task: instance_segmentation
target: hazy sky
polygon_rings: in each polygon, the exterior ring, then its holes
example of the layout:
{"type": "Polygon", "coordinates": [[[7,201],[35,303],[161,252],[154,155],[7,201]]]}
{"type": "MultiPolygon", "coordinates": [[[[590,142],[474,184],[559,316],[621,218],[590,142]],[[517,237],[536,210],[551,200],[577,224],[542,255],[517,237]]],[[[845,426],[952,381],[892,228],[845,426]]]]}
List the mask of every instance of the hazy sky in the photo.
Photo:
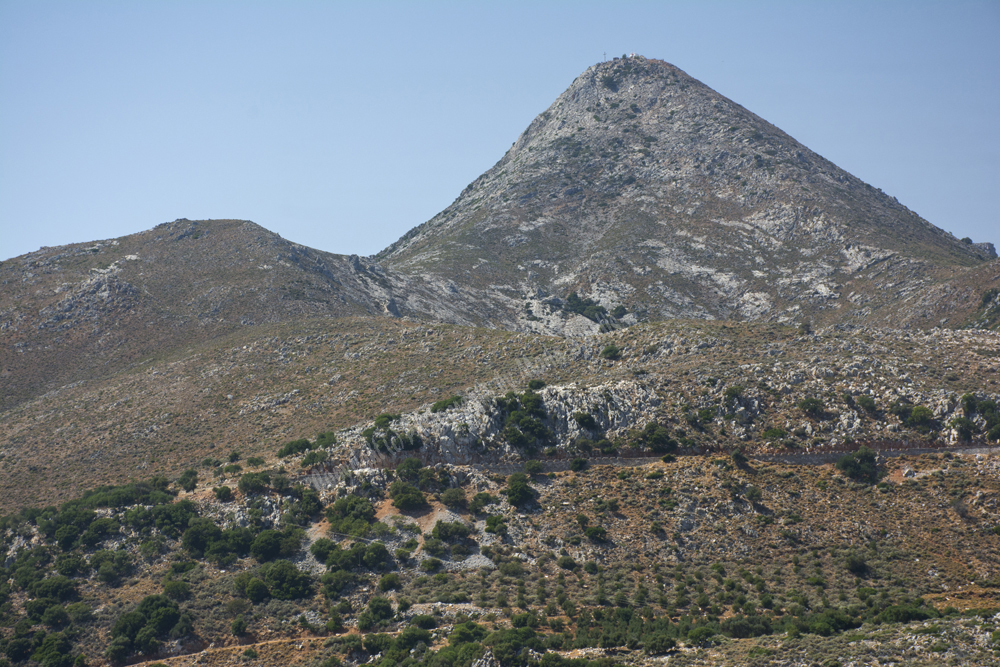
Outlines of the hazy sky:
{"type": "Polygon", "coordinates": [[[1000,242],[1000,1],[811,2],[360,2],[86,1],[0,0],[0,260],[47,246],[127,235],[176,218],[248,218],[296,242],[333,252],[373,254],[447,206],[465,186],[500,159],[515,139],[583,70],[604,58],[631,52],[666,60],[789,133],[804,144],[959,237],[1000,242]]]}

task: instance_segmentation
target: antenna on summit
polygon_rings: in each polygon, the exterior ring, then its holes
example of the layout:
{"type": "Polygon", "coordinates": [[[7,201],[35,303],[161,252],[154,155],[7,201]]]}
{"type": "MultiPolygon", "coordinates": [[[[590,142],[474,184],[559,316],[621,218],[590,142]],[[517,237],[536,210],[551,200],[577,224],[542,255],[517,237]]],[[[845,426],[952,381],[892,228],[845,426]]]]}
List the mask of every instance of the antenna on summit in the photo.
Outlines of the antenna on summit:
{"type": "Polygon", "coordinates": [[[606,61],[606,52],[603,53],[603,58],[602,62],[606,61]]]}

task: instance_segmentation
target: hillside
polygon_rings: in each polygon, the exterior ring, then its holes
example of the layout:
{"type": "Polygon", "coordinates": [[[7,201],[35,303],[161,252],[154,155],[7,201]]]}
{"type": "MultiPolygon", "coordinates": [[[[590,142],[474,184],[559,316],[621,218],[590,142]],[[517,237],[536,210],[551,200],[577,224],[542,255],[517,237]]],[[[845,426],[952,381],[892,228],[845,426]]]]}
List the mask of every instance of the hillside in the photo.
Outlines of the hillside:
{"type": "Polygon", "coordinates": [[[88,664],[222,665],[243,662],[266,665],[436,665],[554,665],[604,667],[614,664],[767,665],[863,664],[986,665],[1000,657],[1000,516],[997,456],[947,454],[887,460],[878,486],[849,479],[829,466],[813,467],[688,457],[636,467],[591,466],[565,472],[506,478],[459,466],[402,465],[393,471],[359,470],[327,492],[291,487],[276,464],[239,459],[248,469],[232,492],[198,476],[167,487],[165,480],[101,491],[52,511],[5,518],[0,546],[6,554],[1,649],[16,662],[30,655],[44,664],[69,664],[81,654],[88,664]]]}
{"type": "MultiPolygon", "coordinates": [[[[949,422],[964,415],[961,399],[967,393],[996,400],[1000,381],[1000,342],[995,332],[934,330],[908,332],[832,327],[809,335],[778,325],[683,321],[635,326],[581,340],[381,318],[322,319],[301,323],[246,326],[226,336],[149,357],[116,374],[80,380],[6,410],[1,421],[0,507],[6,509],[65,500],[94,485],[161,474],[173,475],[234,448],[246,455],[269,453],[278,442],[332,429],[363,428],[380,414],[427,410],[430,404],[456,394],[485,400],[523,387],[530,379],[618,396],[629,404],[635,391],[650,395],[643,409],[621,413],[611,430],[620,437],[656,418],[688,432],[687,438],[717,448],[765,446],[764,431],[773,427],[786,432],[771,445],[790,439],[799,446],[826,446],[851,440],[908,438],[950,440],[956,437],[949,422]],[[933,428],[908,430],[890,408],[897,400],[933,411],[933,428]],[[806,398],[820,398],[829,409],[817,420],[796,407],[806,398]],[[872,413],[856,405],[859,395],[871,395],[878,405],[872,413]],[[735,404],[724,394],[733,385],[744,388],[735,404]]],[[[429,453],[450,438],[422,425],[429,453]]],[[[580,433],[557,429],[560,448],[580,433]]],[[[979,417],[975,437],[984,437],[991,427],[979,417]]],[[[418,413],[405,419],[417,426],[418,413]]]]}
{"type": "Polygon", "coordinates": [[[992,246],[956,239],[667,63],[636,57],[598,64],[584,72],[522,135],[503,158],[438,215],[371,259],[334,254],[298,245],[245,220],[176,220],[128,237],[40,249],[0,265],[0,667],[285,665],[320,667],[583,667],[678,665],[980,665],[1000,663],[1000,267],[992,246]]]}
{"type": "MultiPolygon", "coordinates": [[[[378,260],[398,272],[434,275],[461,283],[522,296],[525,308],[511,314],[521,327],[544,331],[559,324],[546,317],[573,289],[609,310],[620,307],[640,320],[682,317],[730,319],[901,324],[924,311],[915,304],[933,288],[996,256],[990,244],[967,244],[927,222],[885,193],[843,171],[775,127],[666,62],[636,57],[593,65],[537,117],[495,166],[471,183],[450,206],[379,254],[378,260]]],[[[963,298],[962,308],[968,313],[981,293],[971,301],[963,298]]]]}
{"type": "Polygon", "coordinates": [[[395,317],[410,315],[470,325],[489,311],[460,288],[387,273],[370,260],[319,251],[289,242],[251,222],[232,220],[195,221],[179,220],[119,239],[47,248],[0,263],[0,326],[5,338],[0,353],[0,409],[78,380],[111,376],[135,363],[257,325],[292,322],[310,318],[373,315],[395,317]],[[395,294],[406,294],[406,304],[396,305],[395,294]]]}

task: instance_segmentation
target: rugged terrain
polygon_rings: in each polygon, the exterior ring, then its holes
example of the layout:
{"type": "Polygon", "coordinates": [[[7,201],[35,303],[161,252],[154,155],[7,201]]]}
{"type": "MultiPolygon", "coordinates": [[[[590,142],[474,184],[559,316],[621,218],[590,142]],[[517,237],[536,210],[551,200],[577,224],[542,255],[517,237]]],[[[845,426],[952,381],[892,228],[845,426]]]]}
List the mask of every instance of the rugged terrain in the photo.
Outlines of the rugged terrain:
{"type": "Polygon", "coordinates": [[[997,282],[997,269],[980,276],[978,293],[946,288],[951,304],[936,306],[935,320],[927,320],[926,303],[943,301],[938,289],[997,256],[991,245],[960,240],[927,222],[890,196],[836,167],[775,127],[666,62],[637,57],[596,64],[586,71],[520,136],[506,155],[435,218],[416,228],[377,256],[389,268],[524,296],[526,309],[518,314],[521,326],[550,331],[544,315],[551,310],[551,297],[562,298],[573,289],[611,309],[620,306],[637,318],[691,317],[779,321],[954,324],[961,320],[986,286],[997,282]]]}
{"type": "MultiPolygon", "coordinates": [[[[247,455],[268,453],[279,441],[352,426],[357,433],[381,413],[407,413],[403,423],[423,433],[428,452],[453,445],[456,433],[435,425],[442,417],[428,412],[429,404],[456,394],[472,399],[458,409],[471,412],[454,422],[470,425],[462,443],[490,439],[501,445],[496,421],[487,421],[482,403],[539,378],[550,385],[551,405],[560,405],[553,444],[564,449],[579,432],[570,416],[594,408],[602,428],[621,438],[653,419],[687,431],[687,439],[714,448],[778,446],[786,440],[804,448],[875,439],[956,440],[951,421],[964,415],[961,397],[970,393],[986,399],[1000,392],[1000,343],[996,332],[968,330],[893,331],[834,327],[806,334],[790,327],[768,324],[680,321],[635,326],[580,340],[443,325],[432,326],[390,318],[350,318],[246,327],[225,337],[146,358],[117,374],[78,381],[9,409],[0,423],[2,505],[5,509],[66,499],[93,485],[158,474],[175,475],[220,450],[238,449],[247,455]],[[897,401],[930,408],[934,419],[927,427],[911,428],[890,407],[897,401]],[[796,406],[809,397],[824,401],[825,411],[812,417],[796,406]],[[856,403],[861,395],[871,396],[876,408],[869,412],[856,403]],[[784,436],[764,438],[768,428],[782,429],[784,436]],[[732,387],[741,387],[739,397],[726,397],[732,387]],[[602,354],[609,345],[619,349],[617,355],[602,354]]],[[[990,428],[982,417],[975,416],[975,438],[984,438],[990,428]]],[[[493,453],[524,460],[506,447],[493,453]]]]}
{"type": "Polygon", "coordinates": [[[38,250],[0,265],[0,594],[0,666],[167,663],[419,667],[606,667],[611,664],[782,665],[986,664],[1000,662],[1000,264],[991,245],[956,239],[668,64],[636,56],[590,67],[455,203],[372,259],[304,248],[245,220],[177,220],[129,237],[38,250]]]}

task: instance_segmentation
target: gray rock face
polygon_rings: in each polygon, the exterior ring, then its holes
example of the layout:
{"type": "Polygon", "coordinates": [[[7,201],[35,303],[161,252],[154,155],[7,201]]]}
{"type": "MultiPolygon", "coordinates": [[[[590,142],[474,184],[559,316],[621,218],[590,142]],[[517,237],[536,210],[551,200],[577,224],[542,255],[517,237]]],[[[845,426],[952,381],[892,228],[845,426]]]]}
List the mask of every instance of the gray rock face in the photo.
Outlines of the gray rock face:
{"type": "Polygon", "coordinates": [[[452,205],[377,256],[390,269],[435,283],[444,279],[479,289],[497,312],[509,307],[503,327],[567,334],[576,324],[561,318],[557,299],[574,289],[610,309],[618,305],[641,316],[797,321],[807,318],[866,318],[902,297],[900,285],[926,288],[939,266],[968,266],[996,257],[987,247],[963,243],[924,220],[891,197],[836,167],[770,124],[667,63],[635,56],[589,67],[520,137],[504,157],[465,189],[452,205]]]}

